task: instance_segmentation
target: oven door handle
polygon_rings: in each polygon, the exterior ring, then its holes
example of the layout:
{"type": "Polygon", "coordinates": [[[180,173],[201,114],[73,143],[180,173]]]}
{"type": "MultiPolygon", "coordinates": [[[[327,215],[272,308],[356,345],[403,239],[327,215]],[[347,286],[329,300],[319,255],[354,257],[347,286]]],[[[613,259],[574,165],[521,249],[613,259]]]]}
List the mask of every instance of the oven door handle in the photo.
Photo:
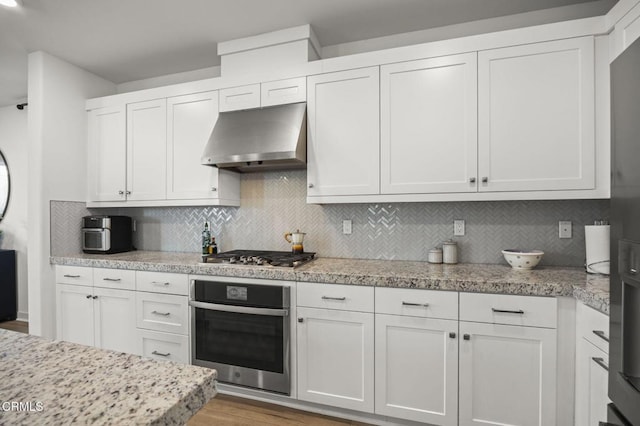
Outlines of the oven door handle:
{"type": "Polygon", "coordinates": [[[189,301],[189,305],[193,307],[208,310],[228,312],[253,314],[258,315],[270,316],[285,317],[289,316],[289,310],[287,309],[261,308],[240,306],[208,303],[196,301],[189,301]]]}

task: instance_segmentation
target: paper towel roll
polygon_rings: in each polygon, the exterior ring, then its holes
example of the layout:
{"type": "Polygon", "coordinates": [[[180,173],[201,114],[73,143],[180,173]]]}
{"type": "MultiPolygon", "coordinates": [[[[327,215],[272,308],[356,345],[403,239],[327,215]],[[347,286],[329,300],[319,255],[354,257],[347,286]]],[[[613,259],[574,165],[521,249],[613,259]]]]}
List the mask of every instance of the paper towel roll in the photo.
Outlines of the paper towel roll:
{"type": "Polygon", "coordinates": [[[609,275],[610,271],[610,225],[586,225],[585,228],[586,267],[588,273],[596,273],[609,275]]]}

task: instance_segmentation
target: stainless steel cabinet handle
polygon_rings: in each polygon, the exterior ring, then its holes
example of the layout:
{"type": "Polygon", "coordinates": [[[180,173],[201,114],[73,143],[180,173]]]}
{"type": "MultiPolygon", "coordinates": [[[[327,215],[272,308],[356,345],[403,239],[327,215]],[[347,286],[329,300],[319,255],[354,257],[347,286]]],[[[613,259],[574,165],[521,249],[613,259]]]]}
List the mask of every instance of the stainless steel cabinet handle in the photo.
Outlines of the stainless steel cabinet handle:
{"type": "Polygon", "coordinates": [[[607,342],[609,342],[609,338],[606,335],[604,331],[598,330],[592,330],[593,334],[594,334],[602,339],[607,342]]]}
{"type": "Polygon", "coordinates": [[[488,177],[482,177],[482,183],[488,183],[488,177]]]}
{"type": "Polygon", "coordinates": [[[289,314],[289,310],[287,309],[261,308],[216,304],[204,302],[193,301],[189,301],[189,306],[196,308],[215,311],[239,313],[243,313],[259,315],[270,316],[287,317],[289,314]]]}
{"type": "Polygon", "coordinates": [[[430,305],[427,303],[422,304],[420,303],[415,303],[402,301],[402,305],[407,306],[416,306],[427,307],[430,305]]]}
{"type": "Polygon", "coordinates": [[[607,371],[609,371],[609,368],[607,364],[605,363],[603,358],[599,357],[592,357],[592,360],[597,364],[607,371]]]}
{"type": "Polygon", "coordinates": [[[86,299],[90,299],[93,297],[91,295],[87,295],[86,298],[86,299]]]}
{"type": "Polygon", "coordinates": [[[65,276],[63,277],[70,278],[80,278],[80,275],[72,275],[66,274],[62,276],[65,276]]]}
{"type": "Polygon", "coordinates": [[[313,183],[309,183],[308,186],[308,188],[313,188],[314,186],[314,184],[313,183]]]}
{"type": "Polygon", "coordinates": [[[346,297],[338,297],[322,296],[322,299],[325,300],[333,300],[342,301],[346,300],[346,297]]]}
{"type": "Polygon", "coordinates": [[[492,311],[495,313],[501,313],[520,314],[524,314],[524,311],[522,310],[504,310],[500,309],[492,308],[492,311]]]}
{"type": "Polygon", "coordinates": [[[154,311],[150,312],[153,314],[163,316],[169,316],[170,314],[170,312],[159,312],[154,310],[154,311]]]}
{"type": "Polygon", "coordinates": [[[217,191],[217,187],[212,187],[211,190],[212,192],[216,192],[217,191]]]}
{"type": "Polygon", "coordinates": [[[154,350],[152,353],[154,355],[165,357],[171,356],[170,355],[170,353],[162,353],[154,350]]]}
{"type": "Polygon", "coordinates": [[[170,285],[170,282],[166,282],[152,281],[151,284],[156,285],[161,285],[166,286],[170,285]]]}
{"type": "Polygon", "coordinates": [[[106,277],[108,278],[103,278],[104,281],[116,282],[120,282],[122,280],[119,278],[110,278],[106,277]]]}
{"type": "Polygon", "coordinates": [[[464,334],[463,337],[463,339],[468,341],[468,339],[469,341],[471,336],[468,334],[464,334]]]}
{"type": "Polygon", "coordinates": [[[469,180],[469,182],[473,184],[476,183],[476,179],[475,177],[471,177],[469,180]]]}

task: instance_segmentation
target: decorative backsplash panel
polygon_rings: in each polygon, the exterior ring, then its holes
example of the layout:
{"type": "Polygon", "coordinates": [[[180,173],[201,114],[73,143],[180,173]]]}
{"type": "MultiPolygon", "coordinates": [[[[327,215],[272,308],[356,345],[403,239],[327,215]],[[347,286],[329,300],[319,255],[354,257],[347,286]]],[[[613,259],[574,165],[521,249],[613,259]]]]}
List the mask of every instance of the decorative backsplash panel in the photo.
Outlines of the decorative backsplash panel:
{"type": "Polygon", "coordinates": [[[241,207],[193,207],[86,209],[82,203],[52,202],[52,251],[55,255],[80,252],[79,230],[68,228],[79,225],[80,217],[86,214],[120,214],[133,216],[138,226],[133,240],[137,249],[199,253],[201,233],[205,220],[209,222],[221,250],[246,249],[289,250],[289,245],[283,238],[284,233],[299,229],[307,234],[304,242],[305,250],[314,251],[323,257],[411,260],[427,260],[427,250],[452,237],[459,245],[459,261],[467,263],[504,263],[501,250],[506,248],[541,249],[545,251],[542,265],[582,266],[585,260],[584,247],[584,225],[599,219],[609,219],[609,200],[530,201],[413,203],[314,205],[306,204],[306,171],[288,171],[250,174],[243,175],[241,181],[241,207]],[[558,220],[573,221],[573,239],[558,239],[558,220]],[[466,236],[453,237],[453,219],[465,219],[466,236]],[[351,235],[342,235],[343,219],[352,219],[353,230],[351,235]],[[70,241],[78,235],[78,242],[70,241]]]}

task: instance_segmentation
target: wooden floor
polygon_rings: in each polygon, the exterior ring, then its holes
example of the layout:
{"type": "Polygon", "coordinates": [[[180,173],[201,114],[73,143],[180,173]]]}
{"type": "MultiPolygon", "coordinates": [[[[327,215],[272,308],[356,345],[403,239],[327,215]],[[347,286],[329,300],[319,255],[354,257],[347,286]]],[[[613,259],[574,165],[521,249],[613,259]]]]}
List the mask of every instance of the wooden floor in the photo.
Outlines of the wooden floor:
{"type": "MultiPolygon", "coordinates": [[[[229,426],[252,425],[278,426],[301,425],[324,426],[363,425],[365,424],[357,422],[315,414],[267,403],[218,394],[193,417],[188,421],[188,426],[204,426],[215,425],[229,426]]],[[[28,333],[28,323],[21,321],[0,322],[0,328],[24,333],[28,333]]]]}
{"type": "Polygon", "coordinates": [[[227,426],[252,425],[280,426],[299,425],[328,426],[361,425],[366,424],[357,422],[315,414],[276,405],[225,395],[218,394],[193,417],[188,421],[188,426],[223,425],[227,426]]]}
{"type": "Polygon", "coordinates": [[[0,322],[0,329],[5,329],[13,331],[20,332],[28,334],[28,323],[23,321],[6,321],[4,322],[0,322]]]}

